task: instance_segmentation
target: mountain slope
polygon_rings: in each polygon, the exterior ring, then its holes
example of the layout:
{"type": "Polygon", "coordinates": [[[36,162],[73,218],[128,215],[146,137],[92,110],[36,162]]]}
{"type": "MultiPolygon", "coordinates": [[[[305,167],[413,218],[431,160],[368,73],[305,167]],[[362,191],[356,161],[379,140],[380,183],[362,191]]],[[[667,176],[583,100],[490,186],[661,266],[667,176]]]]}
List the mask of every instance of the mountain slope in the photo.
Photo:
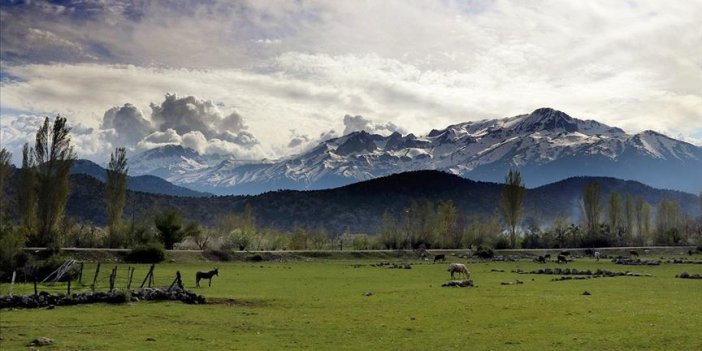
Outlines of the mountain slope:
{"type": "Polygon", "coordinates": [[[331,188],[401,172],[420,170],[441,170],[457,175],[483,181],[501,182],[509,169],[520,169],[528,187],[534,187],[576,176],[597,176],[636,180],[652,186],[694,192],[702,191],[702,148],[649,131],[633,135],[626,134],[623,130],[594,121],[576,119],[562,112],[542,107],[529,114],[508,118],[461,123],[439,130],[433,130],[425,136],[393,134],[387,136],[372,134],[362,131],[326,141],[305,153],[274,162],[232,161],[223,156],[209,156],[208,162],[191,150],[148,150],[149,157],[135,159],[134,169],[147,170],[142,159],[170,166],[154,168],[146,173],[161,175],[173,183],[218,194],[252,194],[279,189],[313,190],[331,188]]]}
{"type": "MultiPolygon", "coordinates": [[[[156,212],[168,207],[178,208],[188,217],[207,225],[213,225],[218,215],[234,212],[242,212],[247,204],[252,205],[258,226],[290,230],[297,226],[312,228],[324,227],[332,232],[341,232],[348,227],[354,232],[375,233],[382,220],[383,212],[387,210],[400,219],[413,201],[430,200],[434,202],[452,200],[462,215],[490,216],[495,214],[503,185],[495,183],[477,182],[446,173],[435,171],[417,171],[392,175],[333,189],[313,191],[274,191],[255,196],[178,197],[129,191],[125,211],[125,217],[138,217],[156,212]]],[[[699,203],[697,197],[683,192],[655,189],[639,183],[610,178],[577,177],[529,190],[525,202],[525,216],[549,225],[556,216],[570,217],[574,222],[579,219],[579,201],[583,185],[590,181],[601,183],[603,199],[611,190],[642,197],[654,205],[664,199],[672,199],[678,202],[686,213],[696,216],[699,212],[699,203]]],[[[104,207],[104,183],[84,174],[71,175],[72,191],[67,210],[67,215],[80,221],[104,225],[106,221],[104,207]]],[[[8,188],[10,192],[7,198],[13,201],[17,197],[12,193],[18,178],[16,171],[8,188]]],[[[15,212],[16,206],[9,205],[8,209],[15,212]]]]}
{"type": "MultiPolygon", "coordinates": [[[[155,194],[160,194],[176,196],[205,197],[212,195],[210,194],[196,191],[175,185],[159,177],[150,175],[143,175],[139,176],[128,176],[127,186],[129,190],[155,194]]],[[[106,182],[106,170],[92,161],[81,159],[75,161],[70,174],[84,174],[92,177],[102,182],[106,182]]]]}

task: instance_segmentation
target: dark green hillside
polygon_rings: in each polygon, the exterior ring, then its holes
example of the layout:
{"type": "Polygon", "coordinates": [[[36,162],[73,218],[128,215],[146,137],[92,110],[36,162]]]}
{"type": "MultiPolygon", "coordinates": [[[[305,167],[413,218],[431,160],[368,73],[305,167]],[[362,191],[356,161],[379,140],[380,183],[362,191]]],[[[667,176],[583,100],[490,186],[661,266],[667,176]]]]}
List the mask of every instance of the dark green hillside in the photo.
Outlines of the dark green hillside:
{"type": "MultiPolygon", "coordinates": [[[[374,233],[380,224],[384,210],[388,210],[400,219],[413,201],[429,200],[435,203],[444,200],[452,200],[461,213],[471,215],[491,215],[496,213],[502,188],[501,184],[471,181],[451,174],[435,171],[417,171],[387,176],[334,189],[313,191],[276,191],[253,196],[178,197],[129,191],[125,211],[125,218],[137,217],[169,207],[179,208],[188,218],[210,225],[218,215],[234,211],[241,212],[248,203],[253,207],[259,226],[290,230],[296,225],[307,228],[323,228],[333,231],[342,231],[348,227],[354,232],[374,233]]],[[[529,190],[525,202],[525,213],[527,218],[532,218],[548,224],[557,216],[573,217],[576,221],[579,215],[579,201],[582,188],[589,180],[601,183],[603,201],[610,191],[641,196],[653,205],[666,198],[676,200],[686,213],[694,214],[699,213],[699,205],[696,195],[675,191],[655,189],[637,182],[608,178],[577,177],[529,190]]],[[[68,204],[67,214],[74,219],[104,225],[106,221],[104,210],[104,184],[92,177],[75,173],[72,178],[72,194],[68,204]]]]}

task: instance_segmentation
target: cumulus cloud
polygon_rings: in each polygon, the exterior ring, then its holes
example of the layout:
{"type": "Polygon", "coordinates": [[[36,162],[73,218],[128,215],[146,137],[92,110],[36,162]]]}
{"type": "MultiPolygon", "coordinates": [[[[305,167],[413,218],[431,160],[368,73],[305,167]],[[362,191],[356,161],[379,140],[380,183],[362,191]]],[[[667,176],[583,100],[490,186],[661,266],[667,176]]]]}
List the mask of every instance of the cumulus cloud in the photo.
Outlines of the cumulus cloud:
{"type": "Polygon", "coordinates": [[[311,138],[307,135],[298,133],[296,130],[292,129],[290,130],[291,136],[291,138],[289,144],[288,142],[288,147],[291,148],[295,148],[301,145],[309,143],[310,139],[311,138]]]}
{"type": "Polygon", "coordinates": [[[100,128],[104,130],[113,129],[115,133],[114,143],[120,145],[125,145],[130,146],[135,144],[155,130],[149,121],[147,120],[140,109],[129,103],[127,103],[120,107],[115,107],[111,108],[104,113],[103,119],[100,128]]]}
{"type": "Polygon", "coordinates": [[[159,104],[151,103],[151,119],[159,131],[148,136],[138,144],[142,148],[166,143],[171,144],[182,144],[203,153],[232,154],[242,156],[248,152],[256,157],[261,157],[261,149],[255,147],[260,143],[253,134],[248,132],[242,116],[235,112],[229,114],[225,116],[217,105],[213,101],[198,98],[194,96],[179,97],[175,94],[167,93],[163,102],[159,104]]]}
{"type": "Polygon", "coordinates": [[[404,129],[391,122],[383,124],[374,123],[374,122],[360,115],[353,116],[346,114],[343,119],[344,127],[343,135],[345,135],[357,131],[365,131],[371,133],[390,134],[394,132],[398,132],[405,135],[408,132],[404,129]]]}

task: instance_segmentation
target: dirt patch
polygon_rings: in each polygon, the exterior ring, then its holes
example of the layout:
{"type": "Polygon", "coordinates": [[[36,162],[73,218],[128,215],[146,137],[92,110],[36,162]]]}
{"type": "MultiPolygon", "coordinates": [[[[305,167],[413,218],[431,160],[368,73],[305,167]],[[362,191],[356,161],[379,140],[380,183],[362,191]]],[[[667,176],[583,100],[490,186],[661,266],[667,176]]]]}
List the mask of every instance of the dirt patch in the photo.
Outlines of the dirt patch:
{"type": "Polygon", "coordinates": [[[227,298],[207,298],[207,305],[222,305],[232,307],[251,307],[249,308],[258,307],[265,307],[270,306],[273,302],[266,300],[250,300],[227,298]]]}

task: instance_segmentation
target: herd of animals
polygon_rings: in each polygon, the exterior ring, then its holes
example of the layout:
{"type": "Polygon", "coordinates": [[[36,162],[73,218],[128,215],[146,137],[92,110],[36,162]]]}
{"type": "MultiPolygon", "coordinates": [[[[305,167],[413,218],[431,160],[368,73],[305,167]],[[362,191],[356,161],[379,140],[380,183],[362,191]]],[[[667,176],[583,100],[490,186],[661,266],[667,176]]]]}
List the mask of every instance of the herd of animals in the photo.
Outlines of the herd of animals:
{"type": "MultiPolygon", "coordinates": [[[[452,280],[463,277],[467,280],[470,279],[470,272],[465,264],[459,263],[450,263],[447,271],[451,274],[450,275],[452,280]]],[[[200,287],[200,281],[204,279],[208,279],[208,286],[211,286],[213,276],[218,276],[218,268],[214,268],[213,270],[206,272],[196,272],[196,287],[200,287]]],[[[556,257],[556,263],[561,264],[566,264],[572,260],[567,259],[572,255],[569,251],[561,251],[556,257]]],[[[551,260],[551,255],[548,254],[538,256],[534,260],[534,262],[545,264],[551,260]]],[[[598,262],[602,256],[599,251],[587,250],[586,254],[593,257],[598,262]]],[[[446,262],[446,254],[436,254],[433,258],[433,262],[446,262]]],[[[638,257],[639,253],[635,250],[631,250],[629,253],[630,257],[638,257]]],[[[693,251],[689,251],[688,254],[692,255],[693,251]]],[[[648,249],[643,251],[648,254],[648,249]]]]}

